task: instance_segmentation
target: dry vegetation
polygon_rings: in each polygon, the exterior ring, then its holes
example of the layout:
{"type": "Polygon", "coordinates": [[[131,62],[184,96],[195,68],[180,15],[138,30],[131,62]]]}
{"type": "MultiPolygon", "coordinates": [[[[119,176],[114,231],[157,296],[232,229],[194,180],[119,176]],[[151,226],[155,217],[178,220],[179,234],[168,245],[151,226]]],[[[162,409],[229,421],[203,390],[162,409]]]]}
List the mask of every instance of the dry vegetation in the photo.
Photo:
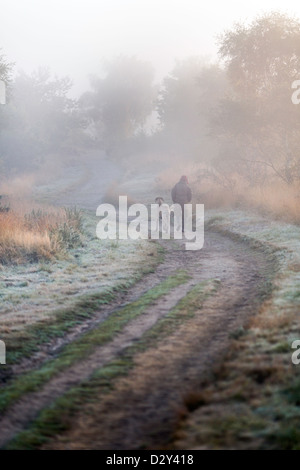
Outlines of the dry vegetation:
{"type": "Polygon", "coordinates": [[[249,187],[241,181],[238,181],[233,189],[227,189],[208,183],[196,185],[196,197],[206,204],[206,208],[235,208],[254,209],[260,214],[267,214],[275,219],[280,219],[286,222],[300,224],[300,212],[299,208],[300,194],[299,189],[295,186],[288,186],[283,183],[271,184],[266,185],[260,188],[249,187]]]}
{"type": "Polygon", "coordinates": [[[191,175],[190,182],[193,193],[193,199],[195,203],[203,203],[206,209],[245,209],[256,210],[259,215],[267,215],[274,219],[296,224],[300,224],[300,190],[298,185],[290,185],[278,180],[271,181],[262,186],[251,186],[238,175],[232,175],[227,179],[223,177],[218,178],[212,174],[208,175],[205,169],[194,164],[184,165],[176,164],[172,170],[168,169],[162,171],[156,179],[156,192],[165,196],[167,201],[170,197],[170,190],[182,174],[191,175]]]}

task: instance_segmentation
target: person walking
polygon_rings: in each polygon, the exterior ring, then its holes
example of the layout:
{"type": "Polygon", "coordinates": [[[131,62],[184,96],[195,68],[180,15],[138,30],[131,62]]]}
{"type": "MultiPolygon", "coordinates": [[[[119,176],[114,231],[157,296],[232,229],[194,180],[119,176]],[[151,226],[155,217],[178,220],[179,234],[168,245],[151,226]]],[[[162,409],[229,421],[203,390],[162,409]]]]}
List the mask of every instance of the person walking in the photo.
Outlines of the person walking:
{"type": "Polygon", "coordinates": [[[184,232],[184,205],[190,203],[192,199],[192,192],[190,186],[189,186],[187,177],[184,174],[180,179],[178,183],[174,186],[171,192],[173,203],[179,204],[181,206],[182,214],[182,232],[184,232]]]}

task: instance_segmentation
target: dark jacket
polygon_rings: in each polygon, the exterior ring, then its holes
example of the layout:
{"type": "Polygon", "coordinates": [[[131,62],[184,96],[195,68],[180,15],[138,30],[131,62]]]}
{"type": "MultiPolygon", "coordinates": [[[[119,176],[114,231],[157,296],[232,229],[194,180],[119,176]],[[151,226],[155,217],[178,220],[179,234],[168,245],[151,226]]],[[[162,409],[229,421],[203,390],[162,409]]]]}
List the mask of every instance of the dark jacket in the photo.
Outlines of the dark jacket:
{"type": "Polygon", "coordinates": [[[173,188],[171,194],[173,202],[182,205],[191,202],[192,197],[192,193],[190,188],[187,182],[183,180],[180,180],[173,188]]]}

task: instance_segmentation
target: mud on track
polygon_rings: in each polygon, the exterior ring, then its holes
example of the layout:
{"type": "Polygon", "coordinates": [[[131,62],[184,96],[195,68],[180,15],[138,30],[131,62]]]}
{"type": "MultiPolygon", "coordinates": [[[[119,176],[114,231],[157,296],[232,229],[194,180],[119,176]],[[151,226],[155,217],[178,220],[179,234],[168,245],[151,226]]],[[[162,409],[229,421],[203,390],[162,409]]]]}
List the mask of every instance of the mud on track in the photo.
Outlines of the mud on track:
{"type": "MultiPolygon", "coordinates": [[[[257,312],[264,293],[265,283],[274,268],[261,252],[216,233],[206,232],[205,247],[199,251],[185,251],[183,241],[167,241],[161,242],[166,250],[165,260],[154,273],[149,274],[113,304],[97,314],[95,324],[115,309],[138,298],[148,290],[179,269],[185,269],[192,278],[187,283],[172,290],[145,310],[143,314],[129,323],[111,342],[96,349],[88,358],[57,375],[38,391],[24,396],[0,418],[0,445],[4,446],[20,431],[27,428],[43,408],[48,407],[57,398],[117,356],[127,347],[139,338],[182,299],[195,284],[208,279],[219,279],[220,287],[215,295],[207,299],[194,318],[156,348],[150,349],[137,357],[134,368],[125,379],[120,379],[111,393],[90,414],[75,416],[72,429],[49,444],[50,448],[122,449],[161,448],[168,445],[177,423],[179,410],[184,407],[184,397],[198,387],[205,378],[210,378],[212,369],[219,364],[230,342],[229,333],[245,323],[249,317],[257,312]]],[[[84,330],[73,333],[66,341],[71,341],[84,330]]],[[[86,327],[93,328],[91,323],[86,327]]]]}

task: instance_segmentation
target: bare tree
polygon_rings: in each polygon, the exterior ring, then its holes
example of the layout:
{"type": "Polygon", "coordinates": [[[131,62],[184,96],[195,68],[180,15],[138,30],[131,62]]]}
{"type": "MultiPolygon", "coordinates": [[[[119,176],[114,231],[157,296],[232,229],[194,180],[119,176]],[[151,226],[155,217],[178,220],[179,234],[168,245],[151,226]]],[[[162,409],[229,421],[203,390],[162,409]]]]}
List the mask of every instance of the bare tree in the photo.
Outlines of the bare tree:
{"type": "Polygon", "coordinates": [[[227,67],[227,72],[233,92],[221,103],[217,114],[212,122],[212,130],[225,141],[240,150],[236,154],[237,165],[250,175],[255,175],[259,167],[290,185],[300,180],[300,131],[299,127],[300,107],[293,105],[291,101],[291,84],[300,75],[300,21],[276,12],[256,18],[249,26],[239,24],[221,36],[219,52],[227,67]]]}

